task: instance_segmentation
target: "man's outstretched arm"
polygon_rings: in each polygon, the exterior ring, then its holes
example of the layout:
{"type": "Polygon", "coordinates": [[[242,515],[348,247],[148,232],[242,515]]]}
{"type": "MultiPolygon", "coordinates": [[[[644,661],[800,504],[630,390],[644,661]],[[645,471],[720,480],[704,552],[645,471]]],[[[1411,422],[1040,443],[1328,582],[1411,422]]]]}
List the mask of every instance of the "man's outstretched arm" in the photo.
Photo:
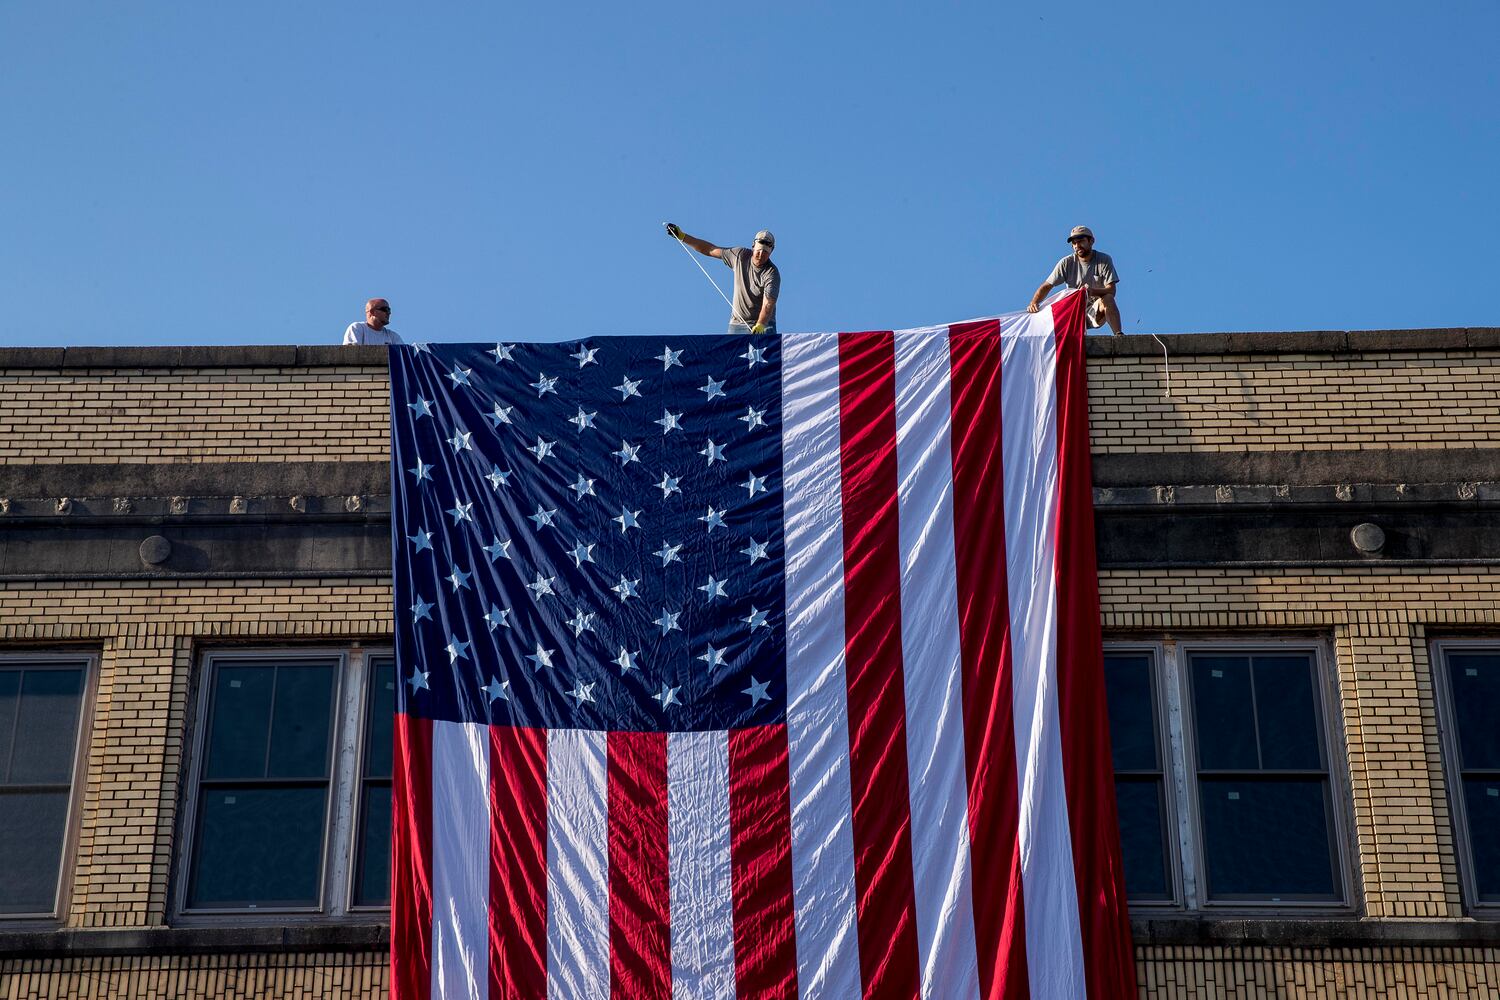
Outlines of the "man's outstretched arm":
{"type": "Polygon", "coordinates": [[[722,258],[724,249],[701,239],[688,235],[673,223],[668,223],[666,228],[669,235],[679,240],[692,249],[704,255],[716,258],[722,258]]]}
{"type": "Polygon", "coordinates": [[[1054,286],[1052,282],[1048,281],[1044,281],[1039,287],[1028,306],[1027,311],[1033,313],[1038,312],[1041,303],[1054,286]]]}

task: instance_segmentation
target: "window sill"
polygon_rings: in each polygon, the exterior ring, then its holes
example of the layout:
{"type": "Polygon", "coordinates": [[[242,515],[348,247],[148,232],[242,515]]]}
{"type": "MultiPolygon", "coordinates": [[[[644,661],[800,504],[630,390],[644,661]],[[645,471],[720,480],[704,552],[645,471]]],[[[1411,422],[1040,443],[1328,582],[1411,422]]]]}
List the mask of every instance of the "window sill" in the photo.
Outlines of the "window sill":
{"type": "Polygon", "coordinates": [[[1137,946],[1237,946],[1324,947],[1376,947],[1384,945],[1413,947],[1472,946],[1493,947],[1500,944],[1500,922],[1467,918],[1455,920],[1403,920],[1305,916],[1252,918],[1189,915],[1135,918],[1131,920],[1132,939],[1137,946]]]}
{"type": "Polygon", "coordinates": [[[15,958],[152,955],[342,952],[386,951],[389,943],[389,924],[383,921],[348,922],[284,926],[164,927],[123,929],[0,930],[0,960],[15,958]]]}

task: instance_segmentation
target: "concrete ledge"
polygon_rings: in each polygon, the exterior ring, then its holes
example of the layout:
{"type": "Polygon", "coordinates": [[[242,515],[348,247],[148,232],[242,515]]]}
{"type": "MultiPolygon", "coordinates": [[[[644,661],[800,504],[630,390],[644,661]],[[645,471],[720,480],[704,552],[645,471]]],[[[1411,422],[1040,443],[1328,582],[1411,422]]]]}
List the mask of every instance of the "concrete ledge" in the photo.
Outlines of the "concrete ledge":
{"type": "Polygon", "coordinates": [[[1500,448],[1454,448],[1450,449],[1377,449],[1329,451],[1177,452],[1093,455],[1092,460],[1094,486],[1113,488],[1171,486],[1265,485],[1310,486],[1346,484],[1426,484],[1500,481],[1500,448]]]}
{"type": "Polygon", "coordinates": [[[386,462],[256,462],[172,463],[118,463],[0,464],[0,498],[96,497],[201,497],[390,494],[390,464],[386,462]]]}
{"type": "MultiPolygon", "coordinates": [[[[1287,354],[1347,354],[1426,351],[1489,350],[1500,346],[1500,328],[1475,328],[1407,330],[1165,334],[1159,335],[1171,356],[1287,354]]],[[[1086,342],[1088,357],[1161,357],[1162,347],[1150,335],[1132,334],[1126,336],[1090,335],[1086,342]]]]}
{"type": "Polygon", "coordinates": [[[107,369],[345,367],[387,368],[388,349],[383,346],[344,346],[334,345],[305,345],[150,347],[0,348],[0,369],[107,369]]]}
{"type": "Polygon", "coordinates": [[[1133,918],[1131,923],[1133,943],[1146,946],[1265,946],[1315,948],[1450,947],[1493,948],[1500,945],[1500,923],[1470,920],[1445,921],[1367,920],[1345,918],[1323,919],[1232,919],[1196,916],[1133,918]]]}
{"type": "Polygon", "coordinates": [[[284,952],[383,952],[388,949],[389,924],[372,922],[251,927],[151,928],[132,929],[0,931],[0,960],[102,956],[225,954],[284,952]]]}
{"type": "MultiPolygon", "coordinates": [[[[344,367],[386,368],[388,352],[384,346],[341,346],[336,344],[255,346],[0,348],[0,369],[106,369],[344,367]]],[[[1500,327],[1407,330],[1195,333],[1159,335],[1171,355],[1342,354],[1374,352],[1493,350],[1500,348],[1500,327]]],[[[1132,334],[1127,336],[1092,335],[1086,340],[1089,357],[1159,357],[1162,349],[1150,335],[1132,334]]]]}
{"type": "MultiPolygon", "coordinates": [[[[372,922],[282,926],[0,931],[0,960],[103,956],[347,952],[384,952],[388,949],[389,925],[372,922]]],[[[1340,918],[1254,919],[1177,916],[1136,918],[1131,921],[1132,939],[1137,946],[1349,948],[1453,947],[1486,949],[1500,947],[1500,923],[1470,920],[1444,921],[1399,921],[1340,918]]]]}

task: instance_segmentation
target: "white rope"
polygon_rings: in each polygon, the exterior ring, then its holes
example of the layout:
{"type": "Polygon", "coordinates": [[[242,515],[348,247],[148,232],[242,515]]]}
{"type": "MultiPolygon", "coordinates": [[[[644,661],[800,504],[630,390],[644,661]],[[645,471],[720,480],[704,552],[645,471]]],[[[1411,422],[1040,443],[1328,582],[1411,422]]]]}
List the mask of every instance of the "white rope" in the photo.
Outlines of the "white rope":
{"type": "MultiPolygon", "coordinates": [[[[673,237],[682,247],[684,251],[698,268],[710,282],[726,303],[733,311],[733,304],[717,283],[698,260],[694,253],[683,240],[673,237]]],[[[664,227],[668,223],[663,223],[664,227]]]]}
{"type": "Polygon", "coordinates": [[[1167,346],[1156,334],[1152,333],[1150,335],[1157,343],[1161,348],[1163,352],[1163,366],[1165,382],[1165,387],[1164,398],[1171,399],[1171,374],[1167,346]]]}

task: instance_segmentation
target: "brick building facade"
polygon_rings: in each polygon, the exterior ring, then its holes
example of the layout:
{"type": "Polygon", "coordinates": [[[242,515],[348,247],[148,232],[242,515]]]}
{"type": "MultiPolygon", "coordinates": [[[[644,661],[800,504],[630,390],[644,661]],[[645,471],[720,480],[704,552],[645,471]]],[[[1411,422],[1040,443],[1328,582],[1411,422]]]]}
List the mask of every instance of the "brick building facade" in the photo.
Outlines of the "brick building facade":
{"type": "MultiPolygon", "coordinates": [[[[1492,843],[1500,840],[1500,758],[1477,723],[1500,708],[1500,330],[1171,336],[1170,376],[1150,338],[1092,339],[1089,370],[1103,618],[1117,718],[1117,787],[1136,804],[1127,849],[1140,994],[1500,996],[1500,905],[1492,843]],[[1268,824],[1328,849],[1327,865],[1285,878],[1243,862],[1246,834],[1268,824]],[[1259,713],[1246,724],[1254,754],[1225,742],[1234,700],[1213,699],[1242,678],[1259,713]],[[1276,756],[1303,745],[1306,759],[1276,756]]],[[[385,991],[385,911],[362,902],[364,820],[380,798],[370,724],[391,636],[387,379],[382,350],[364,348],[0,349],[0,744],[0,839],[21,837],[2,814],[33,816],[20,875],[0,856],[0,921],[0,997],[363,996],[385,991]],[[220,719],[208,707],[234,664],[267,671],[290,662],[328,664],[334,748],[325,773],[302,781],[326,797],[317,898],[290,916],[275,907],[197,905],[193,883],[213,840],[205,755],[220,719]]],[[[276,785],[271,765],[246,796],[276,785]]]]}

